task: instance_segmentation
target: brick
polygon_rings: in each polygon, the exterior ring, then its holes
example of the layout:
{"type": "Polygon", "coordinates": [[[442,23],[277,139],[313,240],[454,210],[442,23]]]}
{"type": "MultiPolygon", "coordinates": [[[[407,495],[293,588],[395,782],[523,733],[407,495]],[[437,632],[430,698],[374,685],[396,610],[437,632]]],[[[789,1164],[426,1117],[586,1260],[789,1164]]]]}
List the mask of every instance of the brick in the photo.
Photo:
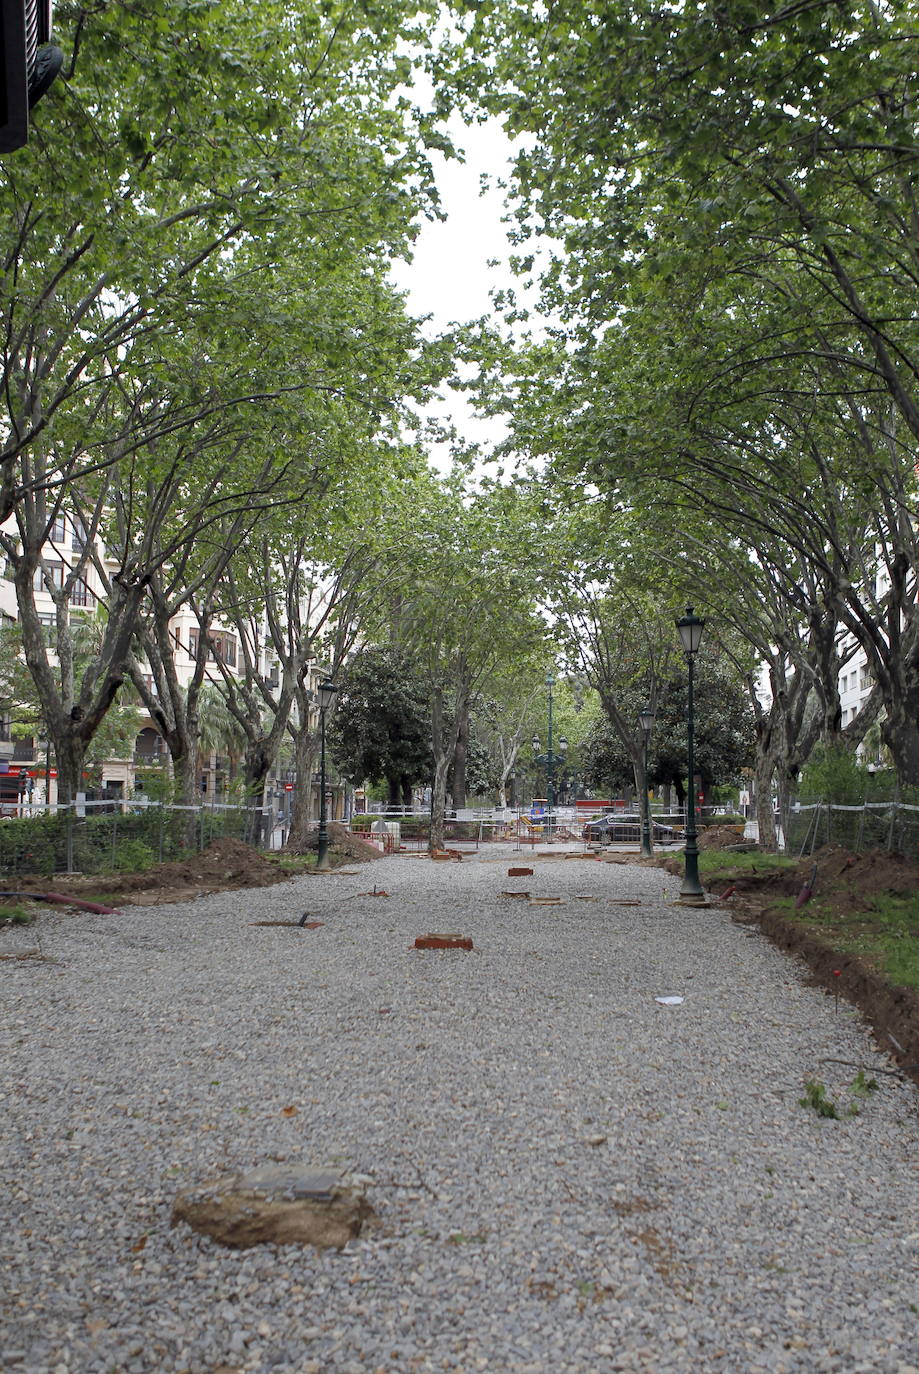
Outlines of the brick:
{"type": "Polygon", "coordinates": [[[456,949],[473,950],[473,942],[471,938],[456,934],[433,934],[429,934],[417,937],[415,941],[415,948],[422,949],[456,949]]]}

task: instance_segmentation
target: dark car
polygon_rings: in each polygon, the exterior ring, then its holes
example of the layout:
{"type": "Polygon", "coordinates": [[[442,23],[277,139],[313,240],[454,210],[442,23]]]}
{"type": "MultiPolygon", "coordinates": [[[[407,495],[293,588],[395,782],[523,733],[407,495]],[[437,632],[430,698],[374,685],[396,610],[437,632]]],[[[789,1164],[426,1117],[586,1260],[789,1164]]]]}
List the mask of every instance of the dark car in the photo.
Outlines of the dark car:
{"type": "MultiPolygon", "coordinates": [[[[591,842],[639,842],[641,837],[641,815],[629,813],[613,813],[585,824],[582,834],[585,841],[591,842]]],[[[670,842],[675,838],[674,827],[652,820],[652,839],[660,843],[670,842]]]]}

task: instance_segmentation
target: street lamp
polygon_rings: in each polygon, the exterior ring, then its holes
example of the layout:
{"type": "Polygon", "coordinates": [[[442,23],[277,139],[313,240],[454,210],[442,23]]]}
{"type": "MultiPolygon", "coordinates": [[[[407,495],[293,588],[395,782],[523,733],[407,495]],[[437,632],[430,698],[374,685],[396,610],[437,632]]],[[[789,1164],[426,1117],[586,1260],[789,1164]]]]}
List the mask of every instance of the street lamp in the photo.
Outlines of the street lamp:
{"type": "Polygon", "coordinates": [[[686,607],[686,615],[678,619],[676,623],[688,665],[688,808],[685,838],[685,865],[684,878],[679,895],[693,904],[704,899],[704,890],[699,880],[696,820],[696,802],[694,756],[694,717],[693,684],[694,658],[699,649],[705,622],[695,616],[692,605],[686,607]]]}
{"type": "Polygon", "coordinates": [[[320,721],[320,807],[316,871],[328,871],[328,842],[326,796],[326,740],[325,731],[327,710],[333,702],[338,689],[337,684],[327,679],[321,682],[318,689],[320,721]]]}
{"type": "Polygon", "coordinates": [[[643,787],[642,810],[641,843],[641,853],[643,857],[652,857],[653,852],[651,837],[650,806],[648,791],[648,761],[649,741],[655,718],[655,712],[649,704],[640,711],[638,718],[638,722],[643,734],[643,787]]]}
{"type": "Polygon", "coordinates": [[[568,740],[563,736],[559,738],[557,755],[553,750],[553,688],[555,684],[555,676],[550,672],[546,674],[545,683],[548,690],[548,733],[547,752],[540,755],[540,740],[538,735],[533,736],[532,744],[537,764],[546,768],[548,809],[547,830],[547,840],[551,843],[553,830],[553,813],[555,805],[555,763],[564,761],[568,748],[568,740]]]}

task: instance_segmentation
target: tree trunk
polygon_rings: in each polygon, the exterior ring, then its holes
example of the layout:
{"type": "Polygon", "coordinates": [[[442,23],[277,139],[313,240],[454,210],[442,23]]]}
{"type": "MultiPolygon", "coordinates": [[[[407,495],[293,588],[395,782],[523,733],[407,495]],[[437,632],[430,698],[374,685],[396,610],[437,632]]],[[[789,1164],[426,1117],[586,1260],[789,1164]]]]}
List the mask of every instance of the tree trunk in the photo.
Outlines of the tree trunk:
{"type": "Polygon", "coordinates": [[[65,805],[72,803],[75,799],[78,791],[82,790],[82,775],[87,743],[72,729],[62,732],[52,731],[52,739],[57,766],[58,780],[58,802],[65,805]]]}
{"type": "Polygon", "coordinates": [[[887,714],[881,725],[883,739],[893,758],[899,786],[919,786],[919,731],[916,724],[919,719],[919,690],[914,690],[887,703],[887,714]]]}
{"type": "Polygon", "coordinates": [[[429,852],[434,853],[445,848],[445,819],[447,778],[452,752],[452,739],[448,745],[444,737],[443,688],[435,687],[432,693],[431,711],[432,749],[435,767],[432,787],[431,818],[429,840],[429,852]]]}
{"type": "Polygon", "coordinates": [[[171,738],[166,742],[169,747],[174,776],[178,782],[179,802],[183,805],[196,806],[200,800],[198,782],[197,751],[180,745],[173,751],[171,738]]]}
{"type": "Polygon", "coordinates": [[[466,765],[468,752],[469,732],[469,706],[465,703],[458,720],[456,741],[453,752],[453,804],[457,809],[466,807],[466,765]]]}
{"type": "Polygon", "coordinates": [[[447,776],[450,762],[449,755],[445,752],[435,756],[435,772],[432,797],[432,805],[429,849],[431,853],[445,849],[445,821],[447,776]]]}
{"type": "Polygon", "coordinates": [[[644,770],[643,751],[642,756],[638,758],[632,757],[632,763],[634,780],[639,806],[639,814],[643,821],[645,810],[645,806],[649,806],[649,834],[650,846],[653,852],[653,825],[650,818],[650,800],[648,796],[647,775],[644,770]]]}
{"type": "Polygon", "coordinates": [[[392,810],[398,810],[401,805],[401,777],[397,774],[387,776],[387,809],[392,810]]]}
{"type": "Polygon", "coordinates": [[[317,747],[316,734],[304,728],[297,735],[295,741],[295,761],[296,787],[290,828],[286,848],[298,853],[306,852],[311,826],[311,811],[312,781],[317,747]]]}
{"type": "Polygon", "coordinates": [[[763,754],[757,753],[754,769],[755,809],[758,832],[758,842],[762,848],[774,851],[777,845],[774,811],[772,803],[772,788],[776,762],[771,750],[763,754]]]}
{"type": "Polygon", "coordinates": [[[260,835],[261,816],[260,811],[264,806],[265,785],[273,761],[261,740],[248,745],[245,752],[244,767],[245,802],[247,808],[245,832],[248,843],[257,845],[260,835]]]}
{"type": "Polygon", "coordinates": [[[412,779],[404,775],[402,779],[402,806],[407,812],[411,812],[413,806],[412,787],[412,779]]]}

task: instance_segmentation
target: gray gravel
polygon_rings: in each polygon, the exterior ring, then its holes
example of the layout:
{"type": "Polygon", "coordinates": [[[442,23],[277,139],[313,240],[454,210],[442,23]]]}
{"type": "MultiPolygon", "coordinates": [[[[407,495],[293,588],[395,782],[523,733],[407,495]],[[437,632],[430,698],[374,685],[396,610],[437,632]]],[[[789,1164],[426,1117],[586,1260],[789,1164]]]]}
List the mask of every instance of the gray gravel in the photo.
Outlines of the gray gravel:
{"type": "MultiPolygon", "coordinates": [[[[798,1104],[809,1076],[845,1107],[855,1070],[827,1060],[892,1067],[850,1007],[807,985],[804,970],[721,911],[674,907],[677,881],[654,869],[537,858],[533,879],[508,879],[512,850],[492,848],[457,865],[395,856],[354,872],[110,916],[45,913],[37,927],[46,961],[0,962],[4,1216],[0,1241],[3,1374],[213,1374],[216,1369],[301,1374],[503,1371],[862,1371],[915,1374],[919,1366],[919,1093],[900,1077],[883,1075],[857,1115],[825,1120],[798,1104]],[[340,1253],[272,1247],[233,1253],[168,1222],[174,1193],[216,1171],[300,1159],[364,1173],[381,1224],[340,1253]],[[432,929],[471,934],[475,952],[415,952],[413,938],[432,929]],[[252,920],[296,918],[305,910],[324,923],[317,931],[252,926],[252,920]],[[518,887],[567,898],[561,907],[538,907],[499,894],[518,887]],[[654,1002],[665,993],[685,997],[676,1008],[654,1002]],[[376,884],[390,897],[359,896],[376,884]]],[[[0,952],[36,947],[35,928],[0,932],[0,952]]]]}

